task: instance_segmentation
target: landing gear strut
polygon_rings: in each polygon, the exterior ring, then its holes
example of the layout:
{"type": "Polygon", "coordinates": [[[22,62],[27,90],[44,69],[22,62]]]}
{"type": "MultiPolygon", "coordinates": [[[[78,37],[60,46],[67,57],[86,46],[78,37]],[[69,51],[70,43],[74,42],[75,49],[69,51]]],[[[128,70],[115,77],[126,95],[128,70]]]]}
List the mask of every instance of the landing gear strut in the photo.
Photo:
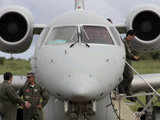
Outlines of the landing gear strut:
{"type": "Polygon", "coordinates": [[[64,107],[65,113],[69,116],[70,120],[89,120],[89,117],[95,114],[96,110],[96,101],[92,101],[87,103],[76,103],[68,101],[65,101],[64,103],[64,107]]]}

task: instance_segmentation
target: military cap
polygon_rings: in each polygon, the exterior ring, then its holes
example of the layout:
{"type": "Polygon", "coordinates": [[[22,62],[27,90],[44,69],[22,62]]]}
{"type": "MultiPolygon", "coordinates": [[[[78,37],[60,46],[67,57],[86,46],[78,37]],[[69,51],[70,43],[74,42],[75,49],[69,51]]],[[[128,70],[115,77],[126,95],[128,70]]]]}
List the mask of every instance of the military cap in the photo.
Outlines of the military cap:
{"type": "Polygon", "coordinates": [[[4,80],[10,80],[12,76],[13,76],[11,72],[5,72],[3,76],[4,78],[4,80]]]}
{"type": "Polygon", "coordinates": [[[29,72],[28,74],[27,72],[27,76],[34,76],[34,73],[33,72],[29,72]]]}

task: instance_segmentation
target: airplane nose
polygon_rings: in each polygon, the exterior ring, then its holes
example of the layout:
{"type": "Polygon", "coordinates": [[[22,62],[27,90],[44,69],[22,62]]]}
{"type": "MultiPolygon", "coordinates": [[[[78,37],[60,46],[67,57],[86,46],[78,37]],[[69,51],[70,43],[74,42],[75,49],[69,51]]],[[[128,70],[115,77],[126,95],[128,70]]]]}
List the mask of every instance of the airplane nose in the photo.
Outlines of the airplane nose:
{"type": "Polygon", "coordinates": [[[90,91],[87,92],[86,90],[88,89],[83,88],[82,89],[78,89],[74,91],[73,92],[73,93],[70,98],[70,100],[76,102],[80,102],[81,100],[81,102],[85,101],[89,101],[91,98],[90,97],[92,93],[92,91],[88,92],[90,91]]]}
{"type": "Polygon", "coordinates": [[[82,74],[84,75],[77,75],[71,76],[73,77],[67,80],[70,82],[70,86],[69,84],[68,87],[66,91],[68,91],[68,93],[72,93],[70,95],[70,99],[73,101],[87,101],[91,99],[97,95],[99,90],[100,90],[100,86],[98,82],[94,76],[92,75],[88,75],[84,74],[86,75],[82,74]]]}
{"type": "Polygon", "coordinates": [[[83,101],[97,100],[102,97],[103,97],[111,91],[119,82],[119,77],[122,73],[121,72],[123,68],[122,63],[121,65],[122,62],[119,63],[119,55],[118,57],[116,56],[118,52],[119,49],[109,45],[100,45],[96,46],[92,45],[92,47],[88,48],[87,48],[82,45],[77,45],[73,47],[75,48],[67,49],[69,45],[59,47],[59,45],[54,47],[49,46],[43,49],[44,52],[45,56],[38,59],[37,64],[38,80],[45,86],[46,86],[50,93],[52,95],[62,100],[83,101]],[[54,53],[50,54],[45,55],[45,53],[49,51],[51,51],[54,53]],[[113,51],[111,52],[107,52],[106,54],[106,51],[113,51]],[[45,62],[47,64],[42,64],[45,62]],[[58,52],[60,49],[60,53],[58,52]]]}

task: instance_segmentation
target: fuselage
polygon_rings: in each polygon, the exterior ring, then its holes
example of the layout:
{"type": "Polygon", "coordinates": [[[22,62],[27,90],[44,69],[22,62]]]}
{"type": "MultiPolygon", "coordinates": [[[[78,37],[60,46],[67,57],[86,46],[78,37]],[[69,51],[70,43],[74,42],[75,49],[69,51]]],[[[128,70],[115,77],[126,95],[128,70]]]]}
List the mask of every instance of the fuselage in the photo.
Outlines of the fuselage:
{"type": "Polygon", "coordinates": [[[124,46],[122,42],[119,34],[111,23],[110,23],[104,18],[95,14],[84,11],[77,11],[71,12],[58,17],[46,28],[42,31],[40,38],[36,47],[35,54],[33,61],[33,68],[35,71],[39,82],[46,86],[50,93],[55,96],[63,100],[67,100],[83,102],[85,101],[96,100],[106,96],[108,94],[118,85],[121,79],[125,62],[125,53],[124,46]]]}

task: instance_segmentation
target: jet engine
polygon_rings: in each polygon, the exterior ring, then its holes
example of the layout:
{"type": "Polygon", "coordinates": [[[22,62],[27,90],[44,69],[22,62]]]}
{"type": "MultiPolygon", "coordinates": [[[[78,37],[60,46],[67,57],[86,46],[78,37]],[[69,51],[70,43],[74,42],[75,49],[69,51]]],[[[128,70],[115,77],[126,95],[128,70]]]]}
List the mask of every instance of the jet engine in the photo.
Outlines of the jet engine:
{"type": "Polygon", "coordinates": [[[32,41],[33,33],[33,20],[32,16],[29,11],[22,7],[16,6],[12,7],[9,7],[1,10],[0,13],[0,50],[4,52],[11,53],[19,53],[23,52],[28,49],[32,41]]]}
{"type": "Polygon", "coordinates": [[[134,48],[137,51],[148,51],[155,50],[160,48],[160,8],[156,6],[152,5],[145,5],[147,6],[142,6],[135,9],[130,13],[126,21],[126,25],[128,30],[131,29],[135,29],[136,33],[136,36],[134,41],[132,41],[133,50],[134,48]]]}

